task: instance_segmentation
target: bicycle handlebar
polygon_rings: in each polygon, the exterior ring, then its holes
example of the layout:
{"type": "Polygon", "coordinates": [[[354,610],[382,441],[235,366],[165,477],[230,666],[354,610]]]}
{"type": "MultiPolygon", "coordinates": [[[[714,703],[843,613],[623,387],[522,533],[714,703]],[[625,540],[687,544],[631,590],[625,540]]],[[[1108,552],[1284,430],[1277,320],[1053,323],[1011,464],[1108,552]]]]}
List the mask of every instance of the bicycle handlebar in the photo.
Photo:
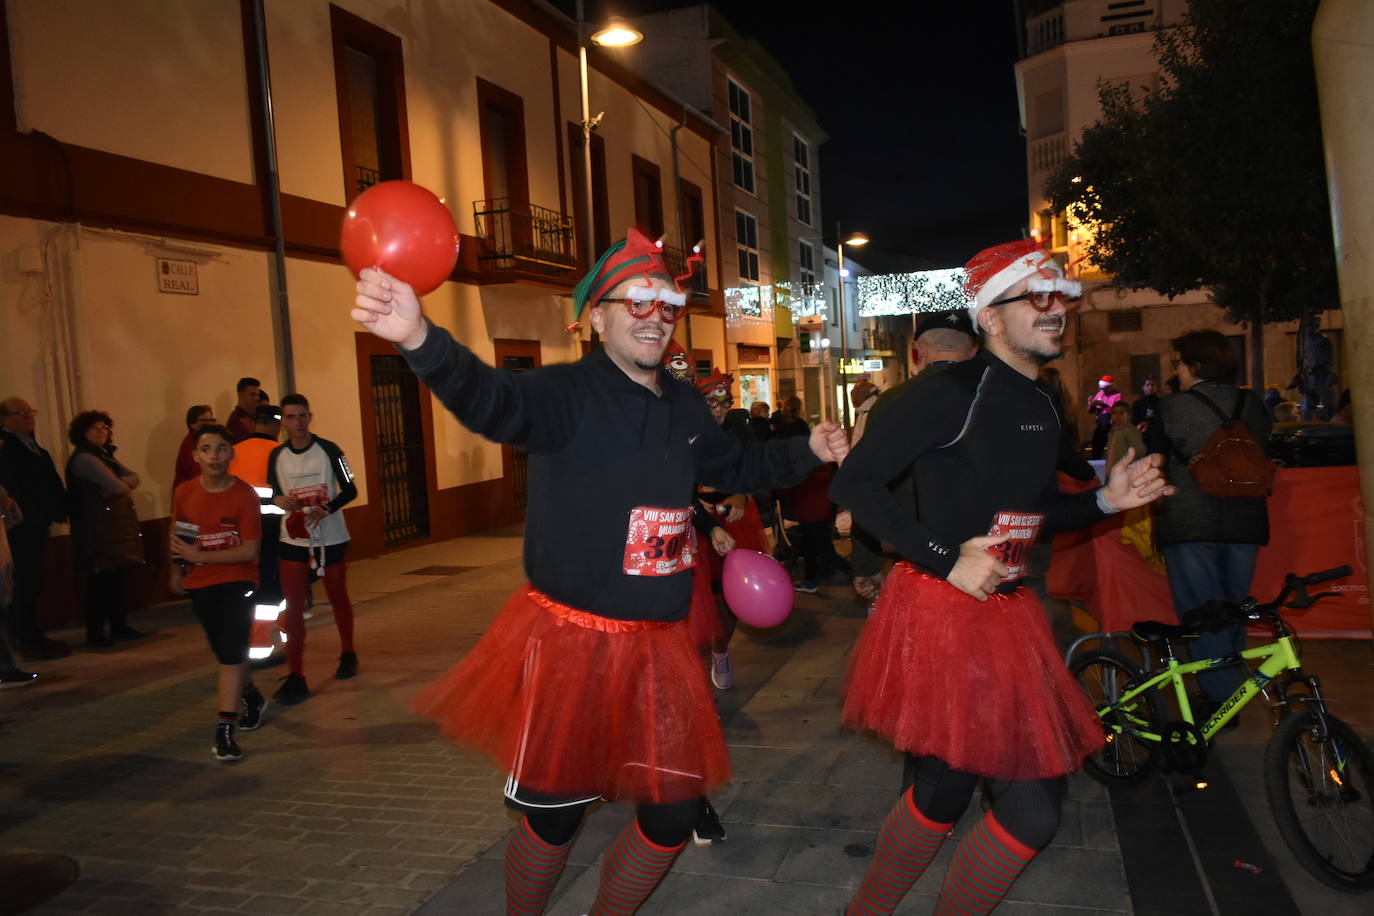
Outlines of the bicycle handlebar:
{"type": "Polygon", "coordinates": [[[1342,578],[1351,574],[1353,569],[1348,565],[1341,566],[1318,572],[1312,573],[1303,577],[1301,581],[1305,584],[1313,585],[1335,579],[1342,578]]]}

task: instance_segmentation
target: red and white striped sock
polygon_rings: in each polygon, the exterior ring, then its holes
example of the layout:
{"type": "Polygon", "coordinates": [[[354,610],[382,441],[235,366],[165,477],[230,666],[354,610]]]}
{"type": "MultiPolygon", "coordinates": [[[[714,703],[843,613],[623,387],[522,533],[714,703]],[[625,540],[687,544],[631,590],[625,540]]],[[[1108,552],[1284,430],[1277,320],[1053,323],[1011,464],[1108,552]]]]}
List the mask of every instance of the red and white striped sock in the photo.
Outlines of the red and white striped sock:
{"type": "Polygon", "coordinates": [[[572,840],[561,846],[554,846],[541,839],[531,828],[527,818],[522,818],[508,845],[505,857],[505,885],[508,916],[538,916],[543,913],[548,900],[565,866],[572,844],[572,840]]]}
{"type": "Polygon", "coordinates": [[[989,913],[999,904],[1013,883],[1038,852],[1015,839],[996,819],[990,810],[970,830],[960,842],[948,870],[935,911],[935,916],[969,916],[989,913]]]}
{"type": "Polygon", "coordinates": [[[878,836],[873,861],[847,909],[847,916],[885,916],[891,914],[934,857],[953,825],[937,823],[925,817],[915,806],[912,792],[909,788],[898,800],[885,819],[878,836]]]}
{"type": "Polygon", "coordinates": [[[629,916],[636,912],[657,886],[686,844],[669,847],[658,846],[644,836],[637,819],[633,819],[621,832],[606,853],[602,868],[598,895],[588,916],[629,916]]]}

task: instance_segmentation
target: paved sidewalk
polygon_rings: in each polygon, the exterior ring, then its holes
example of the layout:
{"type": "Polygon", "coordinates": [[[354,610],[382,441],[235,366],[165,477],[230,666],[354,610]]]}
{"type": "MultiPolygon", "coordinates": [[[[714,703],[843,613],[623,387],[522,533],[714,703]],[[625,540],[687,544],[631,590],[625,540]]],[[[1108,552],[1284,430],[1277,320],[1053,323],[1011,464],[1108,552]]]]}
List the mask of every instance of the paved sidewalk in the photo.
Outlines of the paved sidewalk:
{"type": "MultiPolygon", "coordinates": [[[[295,708],[271,707],[262,730],[242,736],[243,762],[227,767],[211,760],[213,671],[203,637],[183,604],[150,609],[135,619],[154,634],[138,643],[35,665],[45,682],[0,695],[0,852],[64,853],[80,862],[81,880],[34,913],[473,914],[502,913],[502,854],[513,820],[500,803],[501,778],[488,763],[450,745],[409,712],[410,697],[473,646],[507,595],[522,581],[518,531],[429,545],[349,565],[361,672],[354,681],[332,681],[339,642],[326,607],[311,623],[305,663],[314,697],[295,708]]],[[[739,686],[717,694],[736,779],[714,799],[731,835],[724,845],[686,850],[643,914],[834,914],[847,900],[870,860],[874,834],[900,783],[901,759],[879,742],[839,729],[839,683],[865,609],[838,584],[804,597],[781,633],[737,635],[731,650],[739,686]]],[[[1352,898],[1325,889],[1286,861],[1256,781],[1266,730],[1259,716],[1248,716],[1216,756],[1235,792],[1184,797],[1176,810],[1156,797],[1114,798],[1082,774],[1072,778],[1063,824],[1053,846],[1033,863],[998,913],[1050,916],[1239,913],[1365,914],[1374,897],[1352,898]],[[1173,832],[1181,815],[1202,835],[1225,803],[1247,812],[1257,834],[1245,857],[1265,857],[1267,883],[1247,885],[1230,866],[1234,840],[1201,838],[1201,857],[1217,883],[1215,910],[1174,893],[1167,908],[1143,902],[1201,881],[1184,870],[1128,875],[1117,832],[1162,849],[1182,848],[1173,832]],[[1236,903],[1275,887],[1272,903],[1236,903]]],[[[1323,676],[1341,714],[1365,736],[1374,734],[1374,712],[1367,700],[1374,676],[1368,643],[1310,643],[1305,647],[1312,669],[1323,676]]],[[[600,855],[631,812],[606,804],[587,819],[550,913],[583,914],[595,896],[600,855]]],[[[951,843],[897,912],[929,913],[951,843]]],[[[257,674],[269,695],[283,669],[257,674]]],[[[978,812],[976,801],[956,833],[978,812]]]]}

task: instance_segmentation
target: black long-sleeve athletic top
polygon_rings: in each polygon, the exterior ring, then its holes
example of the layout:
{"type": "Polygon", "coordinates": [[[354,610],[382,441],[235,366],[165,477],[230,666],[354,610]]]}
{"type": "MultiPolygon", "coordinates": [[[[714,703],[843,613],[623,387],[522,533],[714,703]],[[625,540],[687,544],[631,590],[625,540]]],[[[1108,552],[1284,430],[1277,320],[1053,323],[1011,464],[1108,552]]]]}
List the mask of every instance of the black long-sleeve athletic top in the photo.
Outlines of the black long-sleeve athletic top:
{"type": "Polygon", "coordinates": [[[606,617],[630,620],[677,620],[686,614],[693,583],[680,556],[697,481],[728,492],[747,492],[799,481],[819,462],[803,438],[747,448],[720,428],[697,391],[662,371],[659,396],[627,377],[601,349],[578,361],[515,373],[488,367],[440,327],[431,326],[424,344],[412,351],[402,351],[412,369],[468,429],[494,441],[516,445],[529,451],[529,506],[525,525],[524,568],[531,585],[558,601],[606,617]]]}
{"type": "Polygon", "coordinates": [[[998,514],[1009,513],[1017,517],[1043,514],[1050,530],[1082,527],[1104,518],[1092,492],[1069,496],[1059,491],[1055,483],[1061,421],[1049,395],[1041,386],[985,351],[973,358],[918,380],[886,412],[881,423],[873,423],[842,465],[830,489],[833,502],[850,509],[857,523],[895,547],[904,558],[945,579],[958,560],[959,546],[972,537],[988,534],[998,514]],[[917,493],[916,515],[893,496],[886,484],[911,467],[917,493]]]}

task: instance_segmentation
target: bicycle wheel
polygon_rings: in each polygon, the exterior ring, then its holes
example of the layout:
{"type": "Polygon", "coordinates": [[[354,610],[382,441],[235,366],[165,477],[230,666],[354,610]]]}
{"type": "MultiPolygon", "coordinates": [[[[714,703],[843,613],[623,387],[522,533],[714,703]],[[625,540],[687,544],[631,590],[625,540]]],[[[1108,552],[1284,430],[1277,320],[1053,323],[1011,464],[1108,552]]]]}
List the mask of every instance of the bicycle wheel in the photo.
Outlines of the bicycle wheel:
{"type": "Polygon", "coordinates": [[[1294,711],[1279,724],[1266,750],[1266,790],[1278,830],[1299,863],[1317,879],[1338,890],[1355,894],[1374,887],[1374,756],[1347,724],[1328,714],[1329,739],[1317,741],[1318,717],[1312,710],[1294,711]]]}
{"type": "Polygon", "coordinates": [[[1085,767],[1092,777],[1107,785],[1132,783],[1146,776],[1158,761],[1160,750],[1159,742],[1141,737],[1139,733],[1147,731],[1159,736],[1163,730],[1165,719],[1162,702],[1156,689],[1147,691],[1125,704],[1116,706],[1122,695],[1147,679],[1142,671],[1118,653],[1104,649],[1087,653],[1074,660],[1070,670],[1087,693],[1102,722],[1107,741],[1103,749],[1085,758],[1085,767]]]}

